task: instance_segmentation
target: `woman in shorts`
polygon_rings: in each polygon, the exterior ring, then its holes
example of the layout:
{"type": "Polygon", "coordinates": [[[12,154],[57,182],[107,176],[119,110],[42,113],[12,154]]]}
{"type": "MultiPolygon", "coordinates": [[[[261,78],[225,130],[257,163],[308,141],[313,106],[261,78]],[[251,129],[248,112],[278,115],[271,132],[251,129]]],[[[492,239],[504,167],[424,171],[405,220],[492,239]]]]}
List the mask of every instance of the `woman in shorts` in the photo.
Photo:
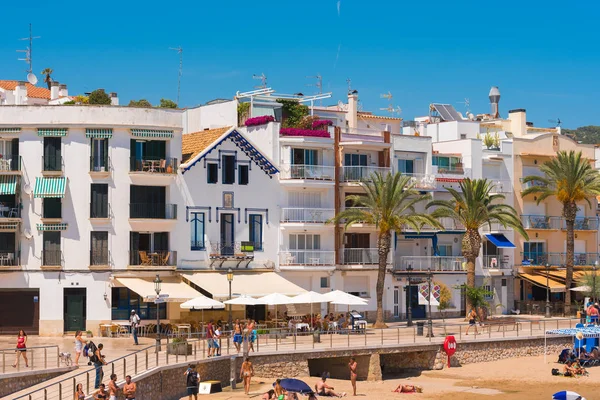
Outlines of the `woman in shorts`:
{"type": "Polygon", "coordinates": [[[22,356],[25,362],[25,366],[28,367],[28,361],[26,353],[27,349],[26,347],[27,339],[27,334],[23,331],[25,330],[20,330],[17,337],[16,354],[15,363],[12,365],[15,369],[19,361],[20,356],[22,356]]]}

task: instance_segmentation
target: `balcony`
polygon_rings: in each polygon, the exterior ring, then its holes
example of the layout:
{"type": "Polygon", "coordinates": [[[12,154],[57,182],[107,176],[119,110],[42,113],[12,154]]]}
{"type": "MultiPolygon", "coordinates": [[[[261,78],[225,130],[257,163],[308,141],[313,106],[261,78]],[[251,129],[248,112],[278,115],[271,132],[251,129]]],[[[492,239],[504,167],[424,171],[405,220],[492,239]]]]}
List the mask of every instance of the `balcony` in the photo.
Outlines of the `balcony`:
{"type": "Polygon", "coordinates": [[[486,255],[482,257],[482,265],[483,269],[512,269],[509,260],[509,256],[505,255],[486,255]]]}
{"type": "Polygon", "coordinates": [[[226,261],[232,261],[237,262],[236,267],[239,267],[245,261],[245,266],[247,269],[254,258],[254,251],[262,251],[264,248],[264,244],[260,242],[257,243],[248,241],[238,242],[225,242],[227,243],[212,241],[211,240],[209,250],[209,257],[211,261],[210,267],[212,268],[215,263],[221,263],[215,266],[220,269],[226,261]]]}
{"type": "Polygon", "coordinates": [[[63,170],[63,156],[42,156],[42,173],[52,175],[61,174],[63,170]]]}
{"type": "Polygon", "coordinates": [[[108,267],[110,264],[110,253],[108,249],[98,249],[90,251],[90,267],[108,267]]]}
{"type": "Polygon", "coordinates": [[[42,250],[42,267],[56,267],[60,268],[62,265],[62,250],[42,250]]]}
{"type": "MultiPolygon", "coordinates": [[[[0,201],[0,219],[21,219],[21,208],[19,204],[5,203],[0,201]]],[[[4,196],[0,196],[1,199],[4,196]]]]}
{"type": "Polygon", "coordinates": [[[536,180],[527,182],[523,182],[523,178],[520,178],[521,185],[523,190],[536,186],[542,187],[546,187],[547,186],[544,182],[538,181],[536,180]]]}
{"type": "Polygon", "coordinates": [[[317,165],[312,165],[284,164],[280,173],[280,179],[286,180],[293,179],[324,181],[333,181],[335,178],[335,167],[331,166],[317,165]]]}
{"type": "MultiPolygon", "coordinates": [[[[574,224],[574,230],[579,231],[597,231],[599,227],[599,217],[577,217],[574,224]]],[[[563,217],[561,229],[566,231],[566,221],[563,217]]]]}
{"type": "Polygon", "coordinates": [[[335,251],[313,250],[284,250],[279,252],[280,266],[330,266],[335,265],[335,251]]]}
{"type": "Polygon", "coordinates": [[[461,256],[401,256],[394,267],[394,272],[407,271],[410,266],[412,272],[427,272],[429,268],[433,272],[466,272],[462,266],[466,259],[461,256]]]}
{"type": "Polygon", "coordinates": [[[341,171],[340,178],[340,182],[361,182],[369,179],[375,173],[379,173],[384,175],[390,173],[391,169],[388,167],[357,166],[356,166],[343,166],[341,171]]]}
{"type": "Polygon", "coordinates": [[[406,173],[402,172],[402,176],[411,176],[410,184],[414,185],[414,189],[427,190],[436,190],[436,184],[435,175],[431,174],[413,173],[406,173]]]}
{"type": "Polygon", "coordinates": [[[173,220],[177,218],[177,204],[146,203],[130,203],[130,219],[164,219],[173,220]]]}
{"type": "Polygon", "coordinates": [[[282,212],[281,223],[324,223],[334,217],[335,213],[335,209],[313,208],[282,208],[282,212]]]}
{"type": "MultiPolygon", "coordinates": [[[[443,217],[438,219],[438,222],[442,225],[442,229],[428,225],[423,225],[420,231],[465,231],[464,226],[452,218],[448,217],[443,217]]],[[[413,227],[409,226],[405,226],[403,230],[411,232],[417,231],[413,227]]]]}
{"type": "Polygon", "coordinates": [[[140,158],[130,157],[130,172],[138,173],[157,174],[169,174],[173,175],[177,174],[177,158],[167,158],[151,157],[139,159],[140,158]]]}
{"type": "Polygon", "coordinates": [[[437,174],[449,174],[462,175],[466,172],[462,165],[455,165],[453,166],[437,166],[437,174]]]}
{"type": "Polygon", "coordinates": [[[534,215],[521,215],[521,221],[525,229],[538,230],[558,230],[561,224],[561,217],[556,216],[534,215]]]}
{"type": "Polygon", "coordinates": [[[133,267],[148,268],[173,267],[177,266],[177,251],[157,250],[131,250],[129,253],[129,265],[133,267]]]}
{"type": "Polygon", "coordinates": [[[13,172],[20,172],[22,165],[22,160],[21,156],[9,156],[12,158],[8,158],[5,156],[0,154],[0,174],[5,174],[13,172]]]}
{"type": "Polygon", "coordinates": [[[377,248],[345,248],[344,250],[342,263],[345,265],[379,265],[379,253],[377,248]]]}
{"type": "MultiPolygon", "coordinates": [[[[544,266],[548,264],[555,266],[563,266],[566,264],[567,254],[563,252],[564,253],[527,252],[529,253],[521,252],[521,265],[526,266],[544,266]]],[[[574,253],[574,266],[587,266],[594,265],[599,259],[598,253],[574,253]]]]}
{"type": "Polygon", "coordinates": [[[509,180],[498,180],[490,179],[491,183],[491,193],[512,193],[512,182],[509,180]]]}
{"type": "Polygon", "coordinates": [[[111,208],[110,204],[98,204],[90,203],[90,219],[110,219],[112,214],[111,213],[111,208]]]}
{"type": "Polygon", "coordinates": [[[385,133],[380,130],[361,128],[353,128],[345,127],[341,129],[341,142],[370,142],[385,143],[385,133]]]}
{"type": "Polygon", "coordinates": [[[0,270],[4,267],[12,267],[19,266],[20,264],[20,255],[16,252],[0,252],[0,270]]]}
{"type": "Polygon", "coordinates": [[[112,169],[111,166],[111,161],[109,156],[105,155],[104,157],[90,156],[90,168],[89,172],[92,174],[103,175],[101,174],[108,175],[112,169]]]}

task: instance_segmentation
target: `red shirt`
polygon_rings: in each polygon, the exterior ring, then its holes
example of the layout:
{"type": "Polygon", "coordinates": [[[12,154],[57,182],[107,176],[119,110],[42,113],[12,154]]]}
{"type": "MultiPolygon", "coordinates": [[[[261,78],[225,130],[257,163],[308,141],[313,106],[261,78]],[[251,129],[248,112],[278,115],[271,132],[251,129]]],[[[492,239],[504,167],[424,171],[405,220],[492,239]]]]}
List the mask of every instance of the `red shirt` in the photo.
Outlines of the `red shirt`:
{"type": "Polygon", "coordinates": [[[25,348],[25,337],[21,336],[18,337],[17,348],[25,348]]]}
{"type": "Polygon", "coordinates": [[[213,338],[214,332],[213,328],[211,323],[210,322],[207,326],[207,338],[213,338]]]}

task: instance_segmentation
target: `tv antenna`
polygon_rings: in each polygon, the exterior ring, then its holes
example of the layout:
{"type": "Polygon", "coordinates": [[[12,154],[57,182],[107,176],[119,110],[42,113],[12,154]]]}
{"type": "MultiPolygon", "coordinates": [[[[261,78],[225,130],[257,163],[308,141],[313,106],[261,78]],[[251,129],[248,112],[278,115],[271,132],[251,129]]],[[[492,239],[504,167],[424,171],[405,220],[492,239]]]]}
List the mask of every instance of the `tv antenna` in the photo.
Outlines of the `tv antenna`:
{"type": "Polygon", "coordinates": [[[169,49],[177,51],[180,57],[179,69],[178,76],[178,81],[177,100],[177,105],[179,108],[180,96],[180,88],[182,73],[182,60],[183,50],[181,46],[179,46],[175,48],[169,48],[169,49]]]}
{"type": "Polygon", "coordinates": [[[465,98],[463,102],[459,102],[459,104],[464,104],[466,108],[466,110],[467,116],[470,112],[470,100],[467,98],[465,98]]]}
{"type": "Polygon", "coordinates": [[[35,36],[35,38],[32,34],[32,25],[30,22],[29,27],[29,36],[30,37],[18,39],[21,40],[25,40],[29,41],[29,46],[25,49],[27,50],[17,50],[17,52],[20,52],[25,53],[25,58],[20,58],[17,60],[24,61],[27,63],[29,67],[26,71],[29,74],[33,74],[32,61],[32,44],[34,39],[42,38],[39,36],[35,36]]]}
{"type": "Polygon", "coordinates": [[[261,85],[257,86],[254,87],[257,89],[265,89],[267,86],[267,78],[265,74],[264,73],[260,73],[262,74],[260,75],[253,74],[253,79],[261,80],[261,85]]]}
{"type": "Polygon", "coordinates": [[[560,127],[562,123],[563,122],[559,119],[561,118],[556,118],[558,119],[554,120],[551,119],[547,121],[549,122],[556,125],[556,127],[560,127]]]}
{"type": "Polygon", "coordinates": [[[393,96],[392,94],[389,90],[387,94],[381,94],[380,97],[383,98],[387,99],[389,102],[388,107],[384,108],[380,108],[380,110],[389,112],[389,113],[393,115],[397,113],[399,115],[402,111],[400,107],[399,106],[395,107],[394,107],[392,102],[393,96]]]}
{"type": "Polygon", "coordinates": [[[352,79],[348,78],[347,77],[346,82],[348,86],[348,93],[351,93],[352,90],[351,85],[351,80],[352,79]]]}
{"type": "MultiPolygon", "coordinates": [[[[317,88],[319,96],[320,95],[322,94],[322,76],[319,74],[318,74],[314,76],[306,76],[306,78],[311,79],[315,79],[318,81],[315,83],[311,83],[305,85],[307,86],[313,86],[317,88]]],[[[321,107],[322,105],[322,100],[319,100],[321,107]]]]}

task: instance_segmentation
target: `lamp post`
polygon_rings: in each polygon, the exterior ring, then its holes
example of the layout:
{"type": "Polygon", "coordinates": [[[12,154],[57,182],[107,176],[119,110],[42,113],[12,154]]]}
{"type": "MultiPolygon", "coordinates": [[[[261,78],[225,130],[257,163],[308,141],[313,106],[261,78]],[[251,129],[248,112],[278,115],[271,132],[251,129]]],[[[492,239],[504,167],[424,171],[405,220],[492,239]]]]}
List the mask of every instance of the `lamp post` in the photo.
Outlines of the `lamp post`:
{"type": "MultiPolygon", "coordinates": [[[[229,285],[229,300],[231,300],[232,296],[232,290],[233,272],[231,268],[229,268],[227,272],[227,278],[229,285]]],[[[228,311],[228,320],[229,330],[231,331],[233,330],[232,323],[232,306],[233,305],[229,304],[228,311]]]]}
{"type": "Polygon", "coordinates": [[[546,270],[546,277],[547,282],[546,287],[547,285],[546,292],[546,304],[545,315],[546,319],[551,317],[550,312],[550,307],[549,288],[549,271],[550,265],[551,264],[547,263],[545,264],[546,270]]]}
{"type": "Polygon", "coordinates": [[[407,268],[408,281],[407,294],[408,292],[407,309],[407,327],[413,326],[412,315],[412,299],[411,278],[411,273],[413,269],[411,265],[410,264],[407,268]]]}
{"type": "Polygon", "coordinates": [[[161,290],[161,285],[162,281],[160,278],[159,274],[157,274],[154,283],[156,295],[156,315],[157,321],[156,346],[157,352],[161,351],[160,325],[159,304],[160,304],[158,301],[161,290]]]}
{"type": "Polygon", "coordinates": [[[428,268],[427,272],[428,288],[428,293],[429,297],[428,302],[428,332],[427,337],[433,337],[432,320],[431,301],[432,297],[431,284],[431,280],[432,276],[431,272],[431,268],[428,268]]]}

